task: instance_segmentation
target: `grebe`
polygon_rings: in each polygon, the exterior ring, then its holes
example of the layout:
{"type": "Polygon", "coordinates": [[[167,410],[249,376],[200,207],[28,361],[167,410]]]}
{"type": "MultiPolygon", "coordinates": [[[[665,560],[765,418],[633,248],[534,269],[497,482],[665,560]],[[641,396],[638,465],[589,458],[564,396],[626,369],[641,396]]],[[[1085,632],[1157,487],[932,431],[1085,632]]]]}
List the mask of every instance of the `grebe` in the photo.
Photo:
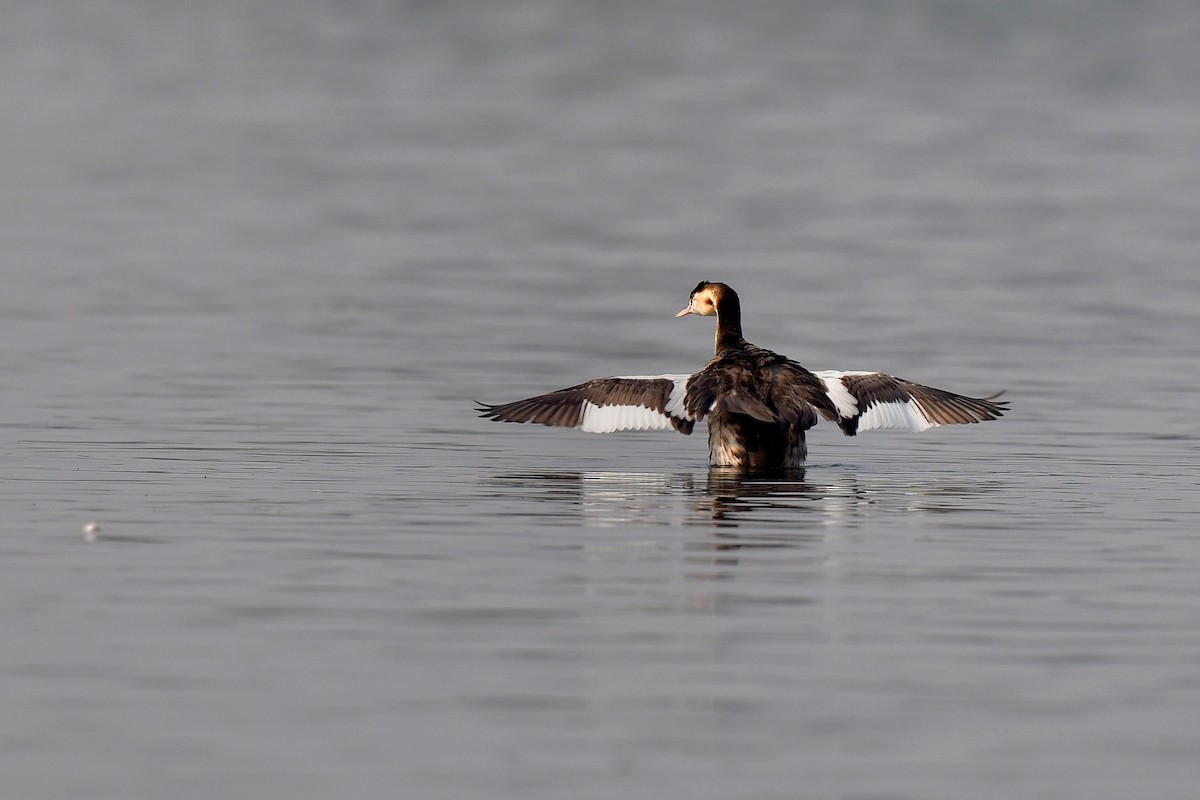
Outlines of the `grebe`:
{"type": "Polygon", "coordinates": [[[999,418],[1008,406],[992,397],[972,398],[915,383],[877,371],[811,371],[784,356],[747,342],[742,335],[740,297],[724,283],[701,281],[690,294],[688,306],[675,315],[717,316],[714,358],[695,374],[603,377],[543,395],[500,405],[478,405],[481,417],[504,422],[531,422],[592,432],[661,429],[690,434],[696,422],[707,417],[711,465],[759,469],[799,468],[807,455],[805,432],[822,417],[835,422],[848,437],[873,428],[921,431],[947,424],[975,423],[999,418]]]}

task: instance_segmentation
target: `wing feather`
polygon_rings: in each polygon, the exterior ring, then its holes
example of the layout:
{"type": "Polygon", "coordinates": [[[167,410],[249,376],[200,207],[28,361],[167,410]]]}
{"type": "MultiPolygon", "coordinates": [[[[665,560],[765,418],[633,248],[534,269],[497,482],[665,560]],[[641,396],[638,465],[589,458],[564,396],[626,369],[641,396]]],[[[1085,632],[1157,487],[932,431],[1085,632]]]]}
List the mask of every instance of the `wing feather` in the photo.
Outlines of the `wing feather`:
{"type": "Polygon", "coordinates": [[[686,407],[687,385],[690,375],[667,374],[654,376],[620,376],[596,379],[539,396],[498,405],[478,404],[477,410],[482,417],[502,422],[537,423],[551,426],[575,428],[588,432],[604,433],[625,430],[674,430],[690,435],[696,421],[704,415],[690,413],[686,407]]]}

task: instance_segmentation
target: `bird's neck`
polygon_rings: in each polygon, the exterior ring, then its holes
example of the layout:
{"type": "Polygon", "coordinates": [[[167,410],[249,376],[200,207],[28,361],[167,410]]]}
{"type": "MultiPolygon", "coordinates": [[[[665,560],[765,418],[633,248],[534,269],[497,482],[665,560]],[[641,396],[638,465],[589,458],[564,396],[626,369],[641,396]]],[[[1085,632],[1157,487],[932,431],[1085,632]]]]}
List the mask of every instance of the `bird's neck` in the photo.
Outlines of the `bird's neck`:
{"type": "Polygon", "coordinates": [[[725,297],[717,309],[717,323],[715,341],[715,353],[720,353],[723,349],[740,346],[744,343],[741,324],[741,315],[740,302],[736,295],[725,297]]]}

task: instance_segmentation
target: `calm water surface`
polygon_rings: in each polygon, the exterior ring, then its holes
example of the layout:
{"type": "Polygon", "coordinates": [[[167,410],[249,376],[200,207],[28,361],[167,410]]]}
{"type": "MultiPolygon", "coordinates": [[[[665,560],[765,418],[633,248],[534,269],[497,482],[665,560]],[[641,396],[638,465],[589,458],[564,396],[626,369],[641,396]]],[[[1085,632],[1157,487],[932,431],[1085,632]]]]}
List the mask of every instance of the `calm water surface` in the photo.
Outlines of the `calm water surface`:
{"type": "Polygon", "coordinates": [[[1196,421],[1200,220],[1200,17],[1187,3],[843,4],[325,3],[78,3],[13,10],[0,32],[5,180],[0,228],[0,625],[0,783],[7,798],[382,797],[1187,798],[1200,782],[1200,434],[1196,421]],[[767,479],[707,468],[703,436],[589,434],[483,423],[471,409],[609,374],[680,372],[700,366],[712,350],[710,321],[671,318],[699,279],[727,280],[742,292],[748,337],[818,368],[879,369],[970,394],[1007,388],[1013,412],[999,423],[911,435],[814,430],[804,475],[767,479]]]}

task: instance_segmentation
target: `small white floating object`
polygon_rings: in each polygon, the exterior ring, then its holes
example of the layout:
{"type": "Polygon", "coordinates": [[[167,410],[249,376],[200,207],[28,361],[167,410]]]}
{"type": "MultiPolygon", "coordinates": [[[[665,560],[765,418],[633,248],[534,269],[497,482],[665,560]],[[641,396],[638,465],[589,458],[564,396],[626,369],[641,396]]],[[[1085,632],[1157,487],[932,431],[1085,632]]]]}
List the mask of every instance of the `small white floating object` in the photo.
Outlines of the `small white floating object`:
{"type": "Polygon", "coordinates": [[[95,541],[101,529],[101,527],[97,521],[90,521],[81,528],[86,542],[91,542],[95,541]]]}

